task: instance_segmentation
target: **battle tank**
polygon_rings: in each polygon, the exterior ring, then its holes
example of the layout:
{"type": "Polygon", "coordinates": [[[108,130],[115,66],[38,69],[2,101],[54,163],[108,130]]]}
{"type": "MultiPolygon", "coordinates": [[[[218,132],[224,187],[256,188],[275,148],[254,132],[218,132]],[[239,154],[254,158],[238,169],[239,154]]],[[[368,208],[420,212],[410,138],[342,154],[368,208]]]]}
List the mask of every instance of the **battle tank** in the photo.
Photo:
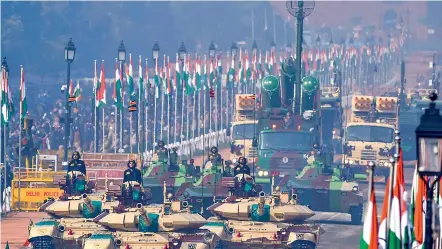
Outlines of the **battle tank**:
{"type": "MultiPolygon", "coordinates": [[[[216,240],[214,234],[209,231],[197,229],[206,224],[206,220],[201,215],[190,213],[190,207],[187,201],[171,201],[172,194],[168,193],[163,204],[154,204],[147,206],[143,206],[139,203],[136,208],[128,208],[124,212],[108,213],[104,213],[93,220],[106,228],[113,233],[105,235],[93,234],[85,243],[85,249],[92,248],[158,248],[158,246],[170,248],[197,248],[214,248],[216,240]]],[[[166,196],[166,182],[163,183],[164,192],[164,196],[166,196]]]]}
{"type": "Polygon", "coordinates": [[[350,214],[351,218],[351,224],[360,225],[362,221],[363,211],[363,196],[359,189],[359,185],[357,182],[343,181],[340,168],[333,168],[325,166],[321,161],[311,161],[309,165],[304,168],[298,175],[294,177],[289,175],[285,176],[279,181],[278,186],[281,190],[290,192],[297,195],[299,204],[306,205],[314,211],[346,213],[350,214]]]}
{"type": "MultiPolygon", "coordinates": [[[[143,170],[143,186],[146,192],[155,193],[161,192],[163,188],[163,183],[166,182],[168,193],[175,193],[176,191],[182,184],[195,182],[199,180],[201,176],[201,169],[199,166],[193,167],[193,158],[190,161],[184,160],[179,164],[176,150],[174,148],[170,154],[168,149],[158,152],[153,159],[143,170]]],[[[151,203],[160,203],[163,201],[161,195],[152,195],[151,203]]]]}
{"type": "Polygon", "coordinates": [[[212,232],[200,230],[190,234],[186,234],[171,232],[162,232],[158,233],[144,232],[132,232],[100,233],[94,234],[87,239],[82,249],[120,249],[124,248],[137,249],[156,249],[160,248],[177,249],[207,249],[216,248],[216,238],[212,232]]]}
{"type": "Polygon", "coordinates": [[[32,244],[34,249],[47,248],[81,248],[83,241],[93,233],[99,231],[105,231],[105,228],[98,224],[94,223],[92,218],[97,217],[103,210],[113,210],[114,207],[118,206],[119,202],[111,199],[107,199],[107,195],[103,194],[92,194],[90,195],[84,194],[80,196],[64,197],[67,199],[61,200],[49,200],[39,208],[53,218],[44,219],[34,224],[31,224],[29,228],[29,236],[27,241],[32,244]]]}
{"type": "MultiPolygon", "coordinates": [[[[121,191],[118,186],[109,187],[106,179],[105,185],[107,191],[103,193],[92,193],[92,188],[84,189],[90,194],[84,193],[81,195],[70,195],[70,193],[78,193],[78,185],[74,184],[67,185],[63,179],[55,179],[65,191],[59,200],[49,199],[39,208],[39,212],[46,212],[51,218],[42,220],[34,224],[32,223],[29,228],[29,236],[28,241],[35,248],[80,248],[84,240],[93,233],[99,231],[106,231],[106,229],[100,225],[93,222],[93,218],[97,217],[104,211],[109,212],[113,211],[117,208],[122,209],[115,193],[121,191]]],[[[93,184],[88,185],[93,187],[93,184]]]]}
{"type": "MultiPolygon", "coordinates": [[[[216,216],[209,218],[208,223],[201,229],[208,229],[217,235],[220,240],[218,244],[218,248],[228,248],[232,247],[251,248],[315,248],[319,241],[319,237],[324,231],[320,226],[313,224],[306,224],[305,220],[315,215],[307,206],[297,204],[297,196],[293,195],[291,199],[288,193],[280,193],[278,187],[271,196],[266,196],[263,191],[259,192],[258,196],[254,197],[254,191],[246,192],[245,188],[239,191],[243,193],[242,197],[237,197],[237,195],[233,195],[220,202],[214,204],[207,209],[216,216]]],[[[244,178],[248,178],[252,181],[254,180],[249,176],[243,174],[242,179],[236,179],[244,182],[244,178]]],[[[255,184],[254,190],[258,189],[255,184]]]]}

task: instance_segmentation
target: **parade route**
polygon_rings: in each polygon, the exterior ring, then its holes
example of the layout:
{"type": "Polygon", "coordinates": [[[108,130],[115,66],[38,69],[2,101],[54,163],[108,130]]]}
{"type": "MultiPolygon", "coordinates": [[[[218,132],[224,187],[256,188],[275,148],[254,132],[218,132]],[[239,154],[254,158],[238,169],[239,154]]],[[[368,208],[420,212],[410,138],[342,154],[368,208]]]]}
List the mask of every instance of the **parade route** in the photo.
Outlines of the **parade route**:
{"type": "Polygon", "coordinates": [[[36,222],[43,218],[48,216],[44,213],[40,212],[12,212],[1,218],[1,248],[5,248],[7,242],[9,242],[9,249],[21,249],[28,248],[23,246],[28,236],[28,226],[31,220],[34,222],[36,222]]]}

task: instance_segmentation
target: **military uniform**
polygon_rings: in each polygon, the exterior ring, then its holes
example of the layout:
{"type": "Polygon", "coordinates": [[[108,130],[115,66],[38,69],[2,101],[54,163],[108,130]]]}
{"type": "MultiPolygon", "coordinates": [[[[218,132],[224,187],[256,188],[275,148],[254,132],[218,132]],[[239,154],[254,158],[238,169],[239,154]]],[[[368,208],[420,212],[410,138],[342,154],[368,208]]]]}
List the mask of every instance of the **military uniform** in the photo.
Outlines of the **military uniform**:
{"type": "Polygon", "coordinates": [[[124,176],[123,183],[130,182],[130,181],[134,181],[139,183],[142,184],[142,176],[141,171],[134,167],[135,168],[130,168],[125,170],[124,172],[124,176]]]}
{"type": "Polygon", "coordinates": [[[169,151],[168,149],[164,147],[164,142],[162,141],[161,140],[158,144],[159,147],[157,152],[158,160],[161,161],[168,161],[169,159],[169,151]]]}
{"type": "Polygon", "coordinates": [[[86,169],[84,161],[80,160],[80,156],[78,152],[74,152],[73,156],[72,156],[73,158],[76,153],[78,155],[78,159],[74,159],[74,158],[69,162],[67,170],[68,173],[74,171],[78,171],[85,175],[86,175],[86,169]]]}

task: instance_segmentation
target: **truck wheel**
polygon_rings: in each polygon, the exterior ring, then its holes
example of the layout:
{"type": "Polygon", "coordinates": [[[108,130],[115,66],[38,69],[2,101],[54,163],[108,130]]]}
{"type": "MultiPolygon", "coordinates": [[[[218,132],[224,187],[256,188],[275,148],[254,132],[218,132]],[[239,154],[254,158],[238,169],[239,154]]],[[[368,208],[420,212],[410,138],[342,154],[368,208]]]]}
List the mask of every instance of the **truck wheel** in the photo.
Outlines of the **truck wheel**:
{"type": "Polygon", "coordinates": [[[357,206],[359,207],[352,207],[350,210],[351,220],[351,224],[356,225],[360,225],[362,224],[363,212],[363,207],[361,206],[357,206]]]}

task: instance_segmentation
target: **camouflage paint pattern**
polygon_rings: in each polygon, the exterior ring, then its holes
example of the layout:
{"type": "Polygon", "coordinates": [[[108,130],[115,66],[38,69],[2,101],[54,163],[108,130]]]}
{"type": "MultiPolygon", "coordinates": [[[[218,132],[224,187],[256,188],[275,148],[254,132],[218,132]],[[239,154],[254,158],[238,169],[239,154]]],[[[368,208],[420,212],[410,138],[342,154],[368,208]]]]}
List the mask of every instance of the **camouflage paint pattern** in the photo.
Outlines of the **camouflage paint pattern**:
{"type": "Polygon", "coordinates": [[[278,186],[284,191],[291,191],[297,194],[298,202],[302,204],[307,205],[315,211],[349,213],[351,214],[354,210],[362,207],[364,203],[362,193],[360,192],[358,183],[354,182],[343,181],[339,169],[330,169],[325,174],[323,164],[315,160],[313,163],[303,169],[301,173],[296,177],[286,176],[279,181],[278,186]]]}
{"type": "Polygon", "coordinates": [[[143,170],[143,186],[146,192],[152,192],[153,196],[152,202],[157,203],[162,203],[163,198],[162,194],[158,195],[157,193],[162,193],[163,191],[164,182],[166,182],[167,190],[168,193],[175,193],[178,188],[183,184],[189,182],[193,182],[195,178],[186,176],[186,165],[182,164],[178,164],[178,171],[168,171],[169,165],[166,163],[158,162],[154,162],[143,170]]]}

